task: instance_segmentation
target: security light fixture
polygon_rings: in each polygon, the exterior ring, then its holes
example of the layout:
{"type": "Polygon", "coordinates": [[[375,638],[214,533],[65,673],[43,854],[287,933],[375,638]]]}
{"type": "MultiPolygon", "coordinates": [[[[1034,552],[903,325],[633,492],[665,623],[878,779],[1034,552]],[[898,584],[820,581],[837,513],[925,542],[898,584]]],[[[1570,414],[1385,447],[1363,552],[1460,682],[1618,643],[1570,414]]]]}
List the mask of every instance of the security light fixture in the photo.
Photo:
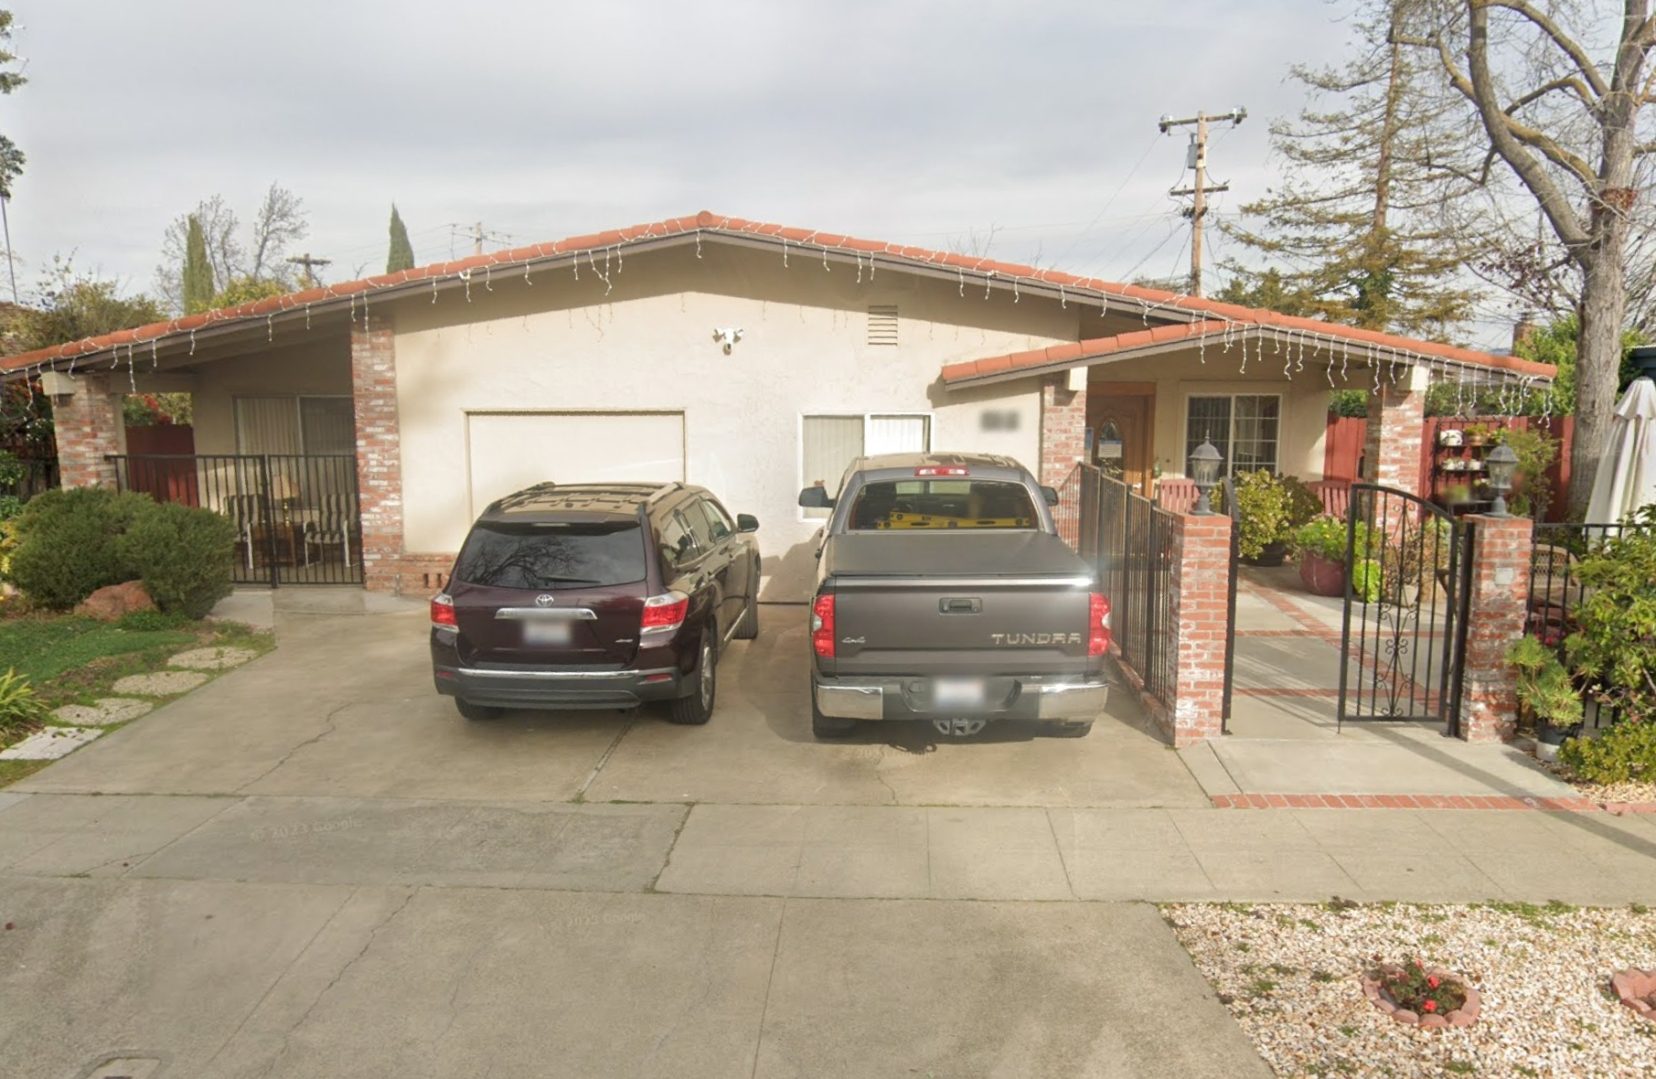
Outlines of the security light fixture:
{"type": "Polygon", "coordinates": [[[1189,459],[1190,475],[1199,493],[1199,497],[1192,511],[1193,515],[1209,515],[1213,513],[1209,499],[1210,492],[1217,482],[1220,468],[1223,462],[1222,456],[1210,441],[1205,441],[1193,451],[1189,459]]]}

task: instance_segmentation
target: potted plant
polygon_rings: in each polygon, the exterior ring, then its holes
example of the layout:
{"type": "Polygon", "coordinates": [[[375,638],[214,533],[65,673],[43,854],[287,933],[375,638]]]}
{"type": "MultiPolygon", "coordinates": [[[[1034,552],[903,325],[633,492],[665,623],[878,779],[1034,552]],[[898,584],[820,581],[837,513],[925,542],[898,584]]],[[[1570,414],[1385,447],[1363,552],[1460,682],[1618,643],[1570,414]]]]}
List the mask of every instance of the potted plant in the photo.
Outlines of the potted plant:
{"type": "Polygon", "coordinates": [[[1472,491],[1469,485],[1464,483],[1451,483],[1444,488],[1443,500],[1446,505],[1453,506],[1460,505],[1472,500],[1472,491]]]}
{"type": "Polygon", "coordinates": [[[1533,637],[1525,636],[1510,646],[1506,656],[1507,663],[1516,671],[1516,693],[1523,711],[1534,718],[1537,758],[1545,761],[1554,761],[1565,740],[1581,735],[1585,710],[1580,693],[1555,652],[1533,637]]]}
{"type": "Polygon", "coordinates": [[[1342,596],[1346,590],[1348,542],[1352,542],[1355,552],[1365,559],[1369,553],[1369,535],[1366,523],[1358,522],[1353,536],[1349,531],[1347,523],[1329,515],[1320,515],[1299,526],[1292,535],[1292,543],[1302,582],[1312,594],[1327,596],[1342,596]]]}
{"type": "Polygon", "coordinates": [[[1243,563],[1265,567],[1282,566],[1294,525],[1292,518],[1292,499],[1289,489],[1282,481],[1267,470],[1237,473],[1233,479],[1239,522],[1238,554],[1243,563]]]}
{"type": "Polygon", "coordinates": [[[1472,424],[1465,428],[1464,437],[1464,444],[1469,447],[1482,447],[1490,444],[1494,431],[1493,426],[1486,424],[1472,424]]]}

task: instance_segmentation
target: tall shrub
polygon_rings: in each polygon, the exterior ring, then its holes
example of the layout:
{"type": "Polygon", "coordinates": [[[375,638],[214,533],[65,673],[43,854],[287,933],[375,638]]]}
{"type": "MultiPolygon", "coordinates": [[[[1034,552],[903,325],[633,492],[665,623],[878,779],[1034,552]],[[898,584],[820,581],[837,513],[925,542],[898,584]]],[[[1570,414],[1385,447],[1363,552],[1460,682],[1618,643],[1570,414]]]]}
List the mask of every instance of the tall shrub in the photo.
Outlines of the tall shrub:
{"type": "Polygon", "coordinates": [[[148,593],[163,612],[183,614],[191,618],[200,618],[232,591],[231,572],[236,532],[230,520],[213,511],[174,504],[151,504],[138,514],[116,544],[120,560],[142,580],[148,593]]]}
{"type": "Polygon", "coordinates": [[[118,540],[138,515],[153,504],[147,496],[128,493],[118,494],[103,488],[77,488],[44,492],[27,503],[16,521],[16,546],[7,571],[9,579],[34,602],[52,609],[69,609],[100,587],[131,579],[132,573],[118,551],[118,540]]]}
{"type": "Polygon", "coordinates": [[[1583,557],[1574,577],[1583,587],[1584,596],[1573,611],[1579,628],[1565,640],[1567,661],[1576,674],[1597,684],[1596,695],[1601,702],[1621,709],[1624,722],[1656,722],[1656,582],[1656,505],[1640,510],[1629,529],[1583,557]]]}

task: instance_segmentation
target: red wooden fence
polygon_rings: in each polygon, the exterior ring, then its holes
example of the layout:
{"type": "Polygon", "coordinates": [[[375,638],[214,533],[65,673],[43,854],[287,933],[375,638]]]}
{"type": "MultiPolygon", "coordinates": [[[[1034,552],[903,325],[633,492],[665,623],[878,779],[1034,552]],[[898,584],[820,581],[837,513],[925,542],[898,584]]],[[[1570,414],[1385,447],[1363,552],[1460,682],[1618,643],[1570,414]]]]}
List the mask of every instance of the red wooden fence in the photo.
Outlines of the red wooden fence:
{"type": "MultiPolygon", "coordinates": [[[[129,489],[150,495],[158,501],[179,503],[192,506],[198,505],[197,476],[194,460],[182,459],[144,462],[142,467],[127,469],[129,489]]],[[[129,455],[194,455],[193,427],[186,425],[159,424],[152,426],[126,428],[126,448],[129,455]]]]}

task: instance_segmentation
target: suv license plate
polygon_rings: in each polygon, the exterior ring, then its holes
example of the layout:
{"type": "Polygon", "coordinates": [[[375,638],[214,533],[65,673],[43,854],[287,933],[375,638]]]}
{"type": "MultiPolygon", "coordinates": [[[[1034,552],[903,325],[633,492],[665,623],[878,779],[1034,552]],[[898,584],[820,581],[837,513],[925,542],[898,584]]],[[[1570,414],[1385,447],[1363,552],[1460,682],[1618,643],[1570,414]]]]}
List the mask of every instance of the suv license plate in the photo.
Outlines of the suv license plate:
{"type": "Polygon", "coordinates": [[[980,679],[964,678],[939,678],[934,681],[932,688],[932,705],[938,709],[963,708],[969,709],[982,707],[985,702],[986,693],[984,684],[980,679]]]}
{"type": "Polygon", "coordinates": [[[526,645],[565,645],[571,642],[571,625],[563,621],[549,621],[526,621],[523,625],[523,640],[526,645]]]}

